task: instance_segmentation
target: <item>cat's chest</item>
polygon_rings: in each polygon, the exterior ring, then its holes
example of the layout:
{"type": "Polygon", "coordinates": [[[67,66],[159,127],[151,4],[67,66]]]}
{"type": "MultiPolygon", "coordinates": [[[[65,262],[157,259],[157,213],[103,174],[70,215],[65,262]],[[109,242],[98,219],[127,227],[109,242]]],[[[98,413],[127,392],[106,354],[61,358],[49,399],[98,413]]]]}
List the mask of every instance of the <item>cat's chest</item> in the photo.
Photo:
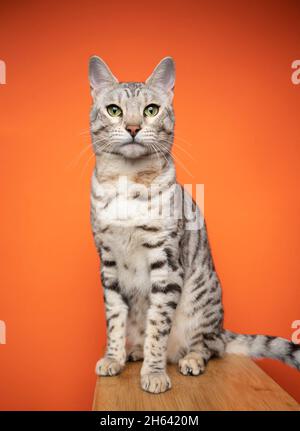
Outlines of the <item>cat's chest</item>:
{"type": "Polygon", "coordinates": [[[148,189],[140,185],[129,182],[125,176],[123,180],[122,177],[118,182],[106,183],[99,185],[96,180],[92,184],[92,188],[91,203],[98,221],[104,224],[119,227],[135,226],[139,223],[146,223],[150,222],[150,218],[153,205],[149,199],[148,189]]]}
{"type": "Polygon", "coordinates": [[[102,230],[108,227],[115,232],[121,231],[127,244],[133,244],[134,240],[142,236],[132,231],[142,225],[149,226],[155,226],[157,230],[169,230],[174,227],[170,224],[174,224],[174,219],[164,216],[169,215],[171,206],[172,196],[172,191],[167,189],[162,191],[158,188],[152,187],[150,188],[140,184],[131,182],[125,177],[124,177],[113,183],[99,184],[95,179],[92,185],[91,203],[95,219],[97,224],[102,230]]]}
{"type": "MultiPolygon", "coordinates": [[[[108,244],[109,244],[109,248],[113,251],[114,255],[126,256],[130,256],[136,252],[136,250],[141,248],[146,239],[146,234],[140,229],[136,227],[123,225],[113,224],[113,222],[103,234],[103,241],[108,244]]],[[[139,249],[139,253],[143,252],[139,249]]]]}
{"type": "Polygon", "coordinates": [[[127,227],[113,226],[104,234],[103,239],[106,244],[108,244],[112,254],[116,262],[118,270],[118,279],[121,287],[124,291],[133,293],[141,289],[146,292],[150,289],[149,266],[149,257],[146,249],[143,245],[146,240],[146,235],[141,232],[137,229],[127,227]]]}

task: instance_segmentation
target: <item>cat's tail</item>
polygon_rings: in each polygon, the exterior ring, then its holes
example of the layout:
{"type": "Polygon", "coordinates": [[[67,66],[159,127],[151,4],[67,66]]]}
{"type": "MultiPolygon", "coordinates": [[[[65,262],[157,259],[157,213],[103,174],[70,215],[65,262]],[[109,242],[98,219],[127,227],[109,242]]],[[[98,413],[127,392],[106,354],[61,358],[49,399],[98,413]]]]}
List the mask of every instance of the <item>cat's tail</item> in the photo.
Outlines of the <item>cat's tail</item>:
{"type": "Polygon", "coordinates": [[[226,345],[225,352],[249,356],[257,358],[270,358],[282,361],[287,364],[300,370],[300,344],[295,344],[284,338],[264,335],[245,335],[234,333],[230,331],[224,330],[222,335],[226,345]]]}

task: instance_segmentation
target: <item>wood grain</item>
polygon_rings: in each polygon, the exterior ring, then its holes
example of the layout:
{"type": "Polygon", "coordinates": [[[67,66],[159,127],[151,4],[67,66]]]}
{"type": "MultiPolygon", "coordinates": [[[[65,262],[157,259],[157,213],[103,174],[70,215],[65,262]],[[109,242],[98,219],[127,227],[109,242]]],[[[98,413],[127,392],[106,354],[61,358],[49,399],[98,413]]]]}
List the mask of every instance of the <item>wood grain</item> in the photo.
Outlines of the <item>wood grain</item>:
{"type": "Polygon", "coordinates": [[[248,410],[252,411],[265,410],[273,411],[284,410],[300,410],[300,405],[253,362],[250,358],[228,355],[221,359],[215,359],[210,361],[205,373],[200,376],[184,376],[179,373],[175,365],[169,365],[168,370],[173,386],[171,390],[159,395],[151,394],[142,391],[140,387],[140,372],[141,362],[127,364],[121,375],[114,377],[98,377],[95,392],[93,410],[100,411],[141,411],[145,410],[152,411],[178,411],[239,410],[248,410]]]}

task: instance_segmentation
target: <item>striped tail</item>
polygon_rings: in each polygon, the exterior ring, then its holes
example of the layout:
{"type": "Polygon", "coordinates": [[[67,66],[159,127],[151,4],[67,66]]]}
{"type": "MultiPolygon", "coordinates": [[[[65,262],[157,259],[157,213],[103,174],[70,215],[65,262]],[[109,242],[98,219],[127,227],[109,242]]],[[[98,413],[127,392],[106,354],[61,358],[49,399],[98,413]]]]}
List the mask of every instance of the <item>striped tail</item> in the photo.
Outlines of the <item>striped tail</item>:
{"type": "Polygon", "coordinates": [[[231,353],[249,356],[257,358],[272,358],[283,362],[300,370],[300,344],[295,344],[284,338],[264,335],[244,335],[225,330],[223,332],[223,338],[226,344],[226,353],[231,353]]]}

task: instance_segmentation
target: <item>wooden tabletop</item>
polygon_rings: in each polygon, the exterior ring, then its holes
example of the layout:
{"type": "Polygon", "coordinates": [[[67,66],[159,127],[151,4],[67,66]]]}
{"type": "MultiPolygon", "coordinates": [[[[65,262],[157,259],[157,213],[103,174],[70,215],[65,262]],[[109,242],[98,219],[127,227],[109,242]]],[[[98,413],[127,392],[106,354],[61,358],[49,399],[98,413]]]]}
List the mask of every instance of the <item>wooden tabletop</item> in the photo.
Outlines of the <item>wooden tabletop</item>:
{"type": "Polygon", "coordinates": [[[265,373],[249,358],[232,355],[228,355],[221,359],[215,359],[210,361],[204,374],[200,376],[184,376],[179,373],[175,365],[169,365],[168,370],[173,386],[171,390],[159,395],[146,393],[140,387],[140,374],[141,362],[135,363],[128,363],[120,376],[110,377],[98,377],[95,392],[93,410],[100,411],[180,411],[235,410],[300,410],[299,404],[265,373]]]}

